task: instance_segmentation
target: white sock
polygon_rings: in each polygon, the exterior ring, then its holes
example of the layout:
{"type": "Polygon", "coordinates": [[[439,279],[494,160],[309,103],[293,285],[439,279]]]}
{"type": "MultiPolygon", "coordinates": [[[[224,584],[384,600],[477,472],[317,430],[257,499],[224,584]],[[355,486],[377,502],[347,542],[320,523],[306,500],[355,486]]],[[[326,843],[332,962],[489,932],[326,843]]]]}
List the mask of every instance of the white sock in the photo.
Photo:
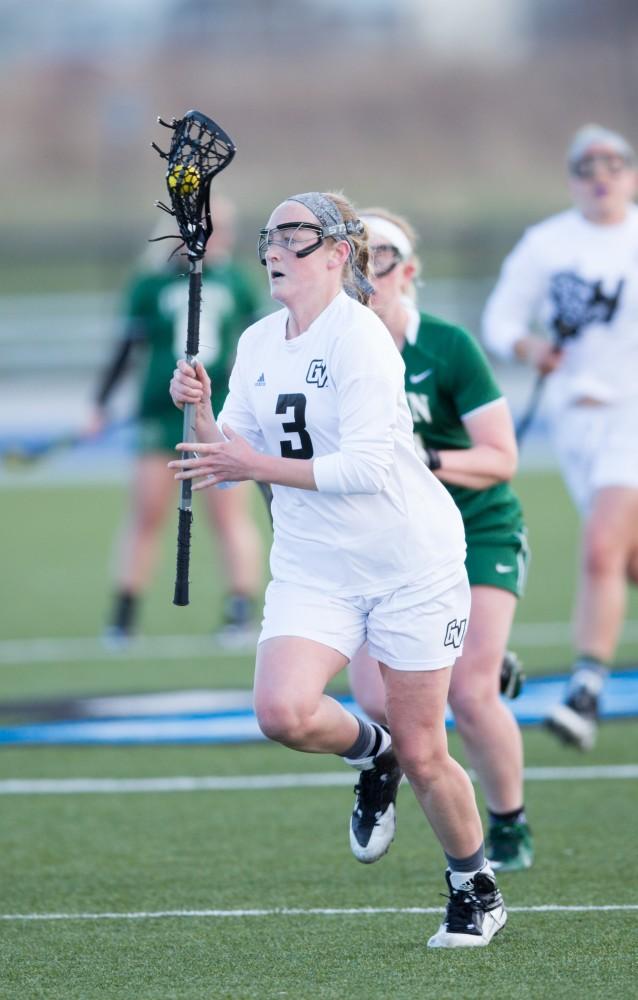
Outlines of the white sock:
{"type": "Polygon", "coordinates": [[[391,743],[391,738],[389,733],[379,725],[374,724],[381,737],[379,745],[374,755],[370,755],[355,759],[344,757],[344,761],[350,766],[358,770],[364,770],[371,769],[374,765],[374,761],[375,757],[382,753],[390,747],[391,743]]]}
{"type": "Polygon", "coordinates": [[[493,872],[487,860],[486,860],[480,868],[469,872],[457,872],[448,868],[450,875],[450,883],[455,890],[468,890],[472,889],[472,881],[475,875],[480,871],[493,875],[493,872]]]}

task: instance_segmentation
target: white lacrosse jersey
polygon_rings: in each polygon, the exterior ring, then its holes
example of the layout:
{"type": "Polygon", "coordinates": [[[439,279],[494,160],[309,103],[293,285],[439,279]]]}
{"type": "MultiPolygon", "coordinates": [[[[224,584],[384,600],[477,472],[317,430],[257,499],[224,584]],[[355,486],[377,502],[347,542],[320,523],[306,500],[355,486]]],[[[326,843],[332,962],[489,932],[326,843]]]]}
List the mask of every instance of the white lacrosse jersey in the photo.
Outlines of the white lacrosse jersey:
{"type": "Polygon", "coordinates": [[[636,396],[638,365],[638,207],[631,205],[625,220],[617,225],[594,225],[575,209],[558,214],[530,228],[506,259],[497,283],[487,302],[483,319],[483,339],[487,348],[503,358],[511,358],[515,341],[538,326],[544,327],[551,335],[557,318],[575,334],[563,340],[564,354],[559,367],[548,379],[548,389],[555,405],[563,405],[584,397],[611,403],[636,396]]]}
{"type": "Polygon", "coordinates": [[[278,456],[313,460],[317,491],[273,485],[274,537],[270,562],[273,579],[325,589],[336,595],[371,597],[388,593],[411,582],[444,581],[462,568],[466,554],[462,518],[445,488],[420,460],[414,449],[412,421],[404,392],[404,363],[387,329],[373,311],[341,292],[301,336],[286,340],[287,309],[270,314],[247,329],[240,338],[226,401],[217,421],[220,428],[226,423],[260,451],[278,456]]]}

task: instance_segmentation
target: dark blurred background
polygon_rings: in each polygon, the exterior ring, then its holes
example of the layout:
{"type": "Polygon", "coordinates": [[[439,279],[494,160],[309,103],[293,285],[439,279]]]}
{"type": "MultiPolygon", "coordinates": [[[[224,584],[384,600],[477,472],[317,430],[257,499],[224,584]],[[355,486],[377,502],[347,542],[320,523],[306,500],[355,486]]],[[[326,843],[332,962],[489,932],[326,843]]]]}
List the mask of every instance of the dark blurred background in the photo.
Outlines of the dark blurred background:
{"type": "MultiPolygon", "coordinates": [[[[169,134],[155,122],[196,107],[219,121],[237,143],[239,155],[213,188],[237,201],[240,215],[239,251],[261,276],[254,258],[255,232],[275,203],[296,190],[343,189],[357,204],[380,203],[409,215],[419,231],[424,268],[423,303],[476,329],[481,307],[502,259],[527,225],[567,204],[563,159],[569,135],[585,121],[599,121],[638,140],[638,4],[633,0],[329,0],[58,0],[34,6],[17,0],[0,0],[0,119],[2,123],[0,207],[4,226],[0,252],[0,425],[15,420],[14,392],[26,373],[58,377],[61,388],[72,370],[90,380],[113,333],[118,292],[160,214],[152,202],[165,196],[164,167],[149,143],[167,144],[169,134]]],[[[65,389],[69,421],[77,418],[78,397],[65,389]]]]}

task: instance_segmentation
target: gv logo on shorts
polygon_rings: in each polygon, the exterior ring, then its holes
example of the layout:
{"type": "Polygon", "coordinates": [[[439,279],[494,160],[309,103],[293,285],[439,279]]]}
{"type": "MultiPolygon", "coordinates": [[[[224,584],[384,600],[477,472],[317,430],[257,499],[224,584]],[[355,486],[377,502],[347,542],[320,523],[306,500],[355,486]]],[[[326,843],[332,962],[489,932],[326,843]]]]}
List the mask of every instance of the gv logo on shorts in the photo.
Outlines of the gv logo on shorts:
{"type": "Polygon", "coordinates": [[[467,619],[462,619],[459,623],[455,618],[447,624],[446,633],[444,641],[444,646],[452,646],[455,648],[460,648],[465,632],[467,623],[467,619]]]}
{"type": "Polygon", "coordinates": [[[326,368],[326,364],[324,360],[314,359],[310,363],[306,378],[306,382],[310,384],[315,384],[320,388],[326,385],[328,378],[326,368]]]}

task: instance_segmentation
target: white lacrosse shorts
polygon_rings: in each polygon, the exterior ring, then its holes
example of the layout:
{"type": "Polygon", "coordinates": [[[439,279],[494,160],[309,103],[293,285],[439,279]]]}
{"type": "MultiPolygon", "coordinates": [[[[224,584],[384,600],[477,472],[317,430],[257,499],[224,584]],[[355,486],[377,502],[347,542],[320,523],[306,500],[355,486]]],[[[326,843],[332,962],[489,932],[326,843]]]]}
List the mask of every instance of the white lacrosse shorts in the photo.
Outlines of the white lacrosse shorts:
{"type": "Polygon", "coordinates": [[[367,639],[370,655],[393,669],[409,671],[434,670],[451,666],[461,654],[470,611],[470,588],[465,569],[462,565],[447,577],[427,586],[420,582],[377,597],[338,597],[309,587],[273,580],[266,589],[264,616],[258,643],[274,637],[292,636],[310,639],[335,649],[350,660],[367,639]]]}
{"type": "Polygon", "coordinates": [[[562,474],[569,492],[577,508],[584,517],[588,514],[595,494],[600,489],[613,486],[638,488],[638,398],[611,404],[593,405],[573,404],[560,412],[553,427],[552,436],[562,474]]]}

